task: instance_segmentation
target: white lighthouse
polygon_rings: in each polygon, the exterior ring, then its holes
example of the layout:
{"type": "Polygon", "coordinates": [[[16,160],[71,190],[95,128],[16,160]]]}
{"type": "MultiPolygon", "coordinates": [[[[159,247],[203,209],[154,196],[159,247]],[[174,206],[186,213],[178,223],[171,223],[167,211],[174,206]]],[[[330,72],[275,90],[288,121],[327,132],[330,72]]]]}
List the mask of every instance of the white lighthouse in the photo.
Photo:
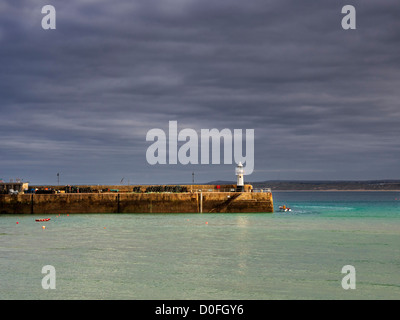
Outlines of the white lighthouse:
{"type": "Polygon", "coordinates": [[[240,161],[236,168],[237,182],[237,192],[243,192],[244,190],[244,170],[243,166],[241,162],[240,161]]]}

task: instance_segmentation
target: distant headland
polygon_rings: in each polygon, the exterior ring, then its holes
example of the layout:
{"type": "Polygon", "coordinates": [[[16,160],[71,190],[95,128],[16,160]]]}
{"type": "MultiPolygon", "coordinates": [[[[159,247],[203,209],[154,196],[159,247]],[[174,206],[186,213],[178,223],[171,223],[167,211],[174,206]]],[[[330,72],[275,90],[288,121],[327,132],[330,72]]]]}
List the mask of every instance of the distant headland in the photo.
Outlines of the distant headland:
{"type": "MultiPolygon", "coordinates": [[[[317,181],[287,180],[269,180],[271,181],[249,182],[254,188],[269,188],[273,191],[400,191],[400,180],[374,180],[352,181],[342,181],[344,180],[337,181],[323,180],[317,181]]],[[[233,182],[225,181],[214,181],[207,184],[228,184],[233,182]]]]}

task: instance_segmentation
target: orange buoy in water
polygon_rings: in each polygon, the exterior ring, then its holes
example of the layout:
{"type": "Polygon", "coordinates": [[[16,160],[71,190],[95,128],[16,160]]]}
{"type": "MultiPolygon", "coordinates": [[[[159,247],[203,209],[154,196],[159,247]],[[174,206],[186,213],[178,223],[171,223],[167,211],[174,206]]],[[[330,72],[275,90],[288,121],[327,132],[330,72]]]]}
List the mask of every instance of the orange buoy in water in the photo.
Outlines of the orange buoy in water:
{"type": "Polygon", "coordinates": [[[205,222],[206,225],[208,225],[208,222],[205,222]]]}
{"type": "Polygon", "coordinates": [[[18,220],[16,223],[17,224],[19,224],[18,220]]]}
{"type": "Polygon", "coordinates": [[[44,226],[42,226],[43,231],[46,227],[44,226]]]}

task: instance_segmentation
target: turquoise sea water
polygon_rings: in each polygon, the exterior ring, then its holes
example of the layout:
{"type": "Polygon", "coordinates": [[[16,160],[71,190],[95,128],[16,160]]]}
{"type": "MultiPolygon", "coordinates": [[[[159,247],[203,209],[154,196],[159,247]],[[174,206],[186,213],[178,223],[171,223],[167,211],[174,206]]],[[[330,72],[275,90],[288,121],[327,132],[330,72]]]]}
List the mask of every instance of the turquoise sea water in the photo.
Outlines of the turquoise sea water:
{"type": "Polygon", "coordinates": [[[284,204],[292,208],[292,212],[268,214],[120,214],[20,215],[0,215],[0,299],[244,299],[400,299],[400,192],[273,192],[275,209],[284,204]],[[56,290],[43,290],[41,283],[44,276],[41,272],[44,265],[53,265],[56,271],[56,290]],[[344,265],[353,265],[356,271],[356,289],[344,290],[340,284],[344,275],[341,271],[344,265]],[[52,218],[47,222],[35,222],[35,218],[52,218]]]}

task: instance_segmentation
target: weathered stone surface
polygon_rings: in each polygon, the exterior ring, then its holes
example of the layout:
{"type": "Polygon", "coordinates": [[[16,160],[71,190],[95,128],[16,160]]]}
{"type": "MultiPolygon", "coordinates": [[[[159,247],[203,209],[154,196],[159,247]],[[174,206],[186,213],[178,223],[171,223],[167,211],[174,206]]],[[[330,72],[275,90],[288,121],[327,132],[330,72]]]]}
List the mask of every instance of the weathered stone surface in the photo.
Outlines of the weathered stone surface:
{"type": "Polygon", "coordinates": [[[85,213],[180,213],[235,212],[240,213],[273,212],[273,203],[272,194],[268,192],[261,193],[243,192],[245,193],[227,192],[187,192],[185,193],[83,193],[37,194],[0,195],[0,213],[11,214],[40,214],[85,213]]]}

